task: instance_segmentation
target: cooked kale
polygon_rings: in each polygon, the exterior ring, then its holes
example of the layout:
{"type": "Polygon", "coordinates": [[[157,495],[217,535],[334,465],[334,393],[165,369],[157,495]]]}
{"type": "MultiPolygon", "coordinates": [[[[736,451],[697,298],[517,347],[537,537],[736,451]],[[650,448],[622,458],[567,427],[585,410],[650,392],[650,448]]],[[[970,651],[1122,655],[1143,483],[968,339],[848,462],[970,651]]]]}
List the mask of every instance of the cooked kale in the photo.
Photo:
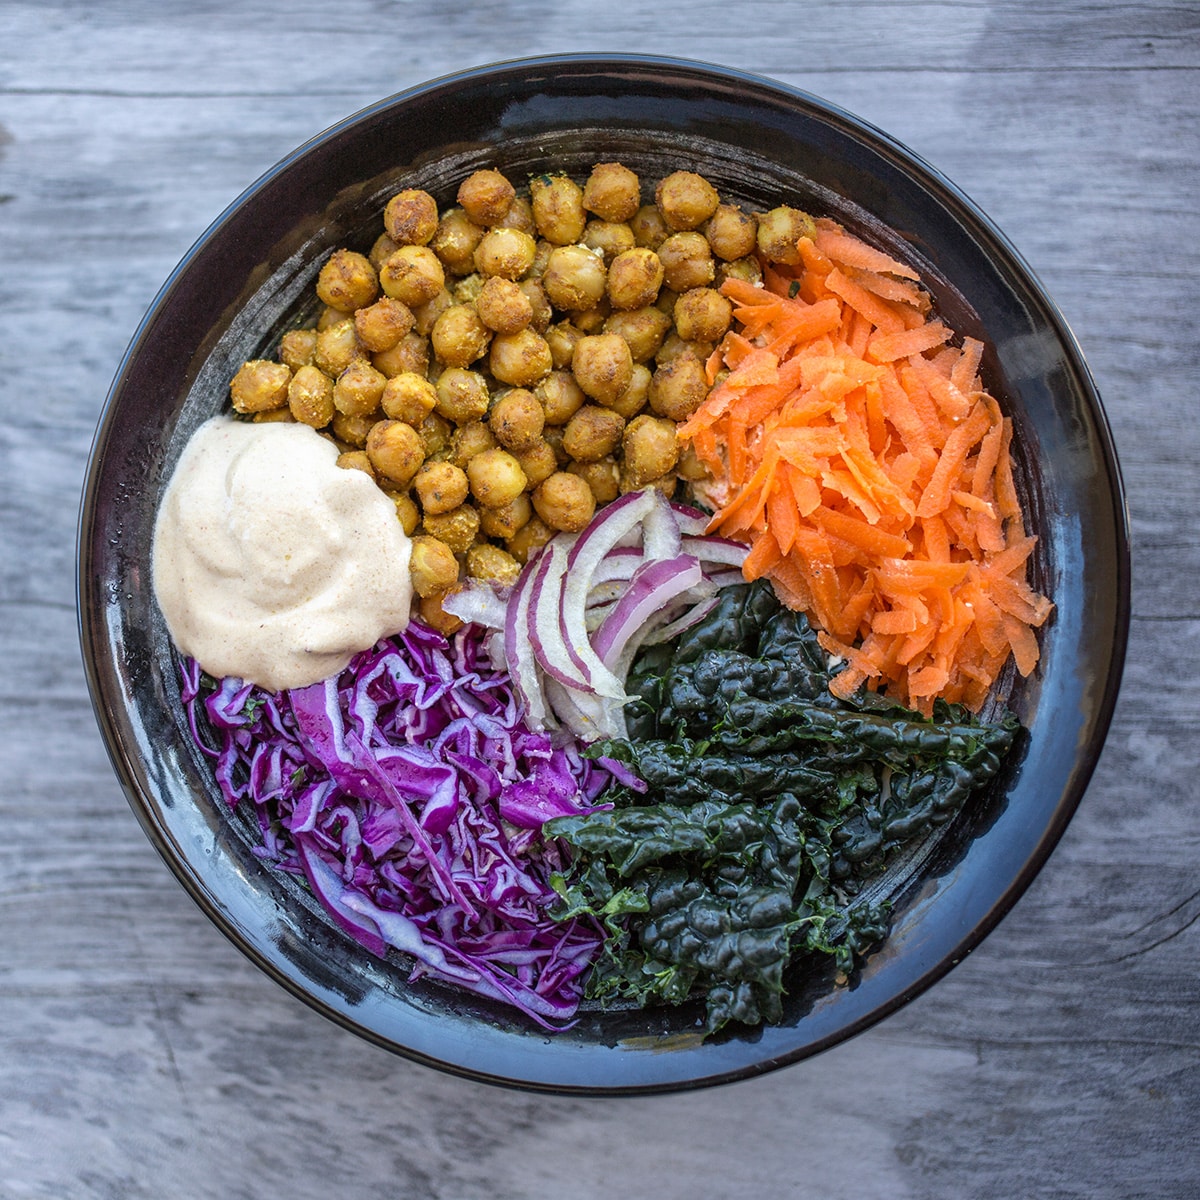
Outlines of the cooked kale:
{"type": "Polygon", "coordinates": [[[709,1033],[734,1020],[749,1024],[781,1020],[786,969],[794,956],[812,953],[832,956],[840,972],[849,973],[857,957],[886,934],[889,908],[854,899],[895,850],[949,819],[994,776],[1018,729],[1014,717],[985,723],[959,707],[938,704],[931,720],[866,691],[846,703],[830,695],[827,661],[805,617],[782,608],[765,582],[726,589],[708,617],[671,643],[643,652],[630,675],[630,738],[595,744],[590,753],[624,761],[646,784],[645,792],[614,785],[603,797],[612,808],[548,822],[545,832],[568,842],[575,852],[573,871],[554,881],[561,898],[557,917],[593,915],[610,934],[588,985],[591,998],[676,1003],[703,993],[709,1033]]]}

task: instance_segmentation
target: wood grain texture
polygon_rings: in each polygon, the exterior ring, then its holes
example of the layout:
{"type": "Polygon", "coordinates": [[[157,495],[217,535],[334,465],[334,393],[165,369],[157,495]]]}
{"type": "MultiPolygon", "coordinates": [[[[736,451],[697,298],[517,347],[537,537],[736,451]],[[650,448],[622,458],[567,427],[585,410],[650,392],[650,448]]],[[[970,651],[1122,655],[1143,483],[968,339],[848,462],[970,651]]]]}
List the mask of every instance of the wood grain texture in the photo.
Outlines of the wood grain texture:
{"type": "Polygon", "coordinates": [[[0,394],[0,821],[0,1199],[382,1195],[438,1200],[537,1196],[798,1197],[960,1200],[964,1197],[1190,1198],[1200,1194],[1200,822],[1192,789],[1200,761],[1200,522],[1200,410],[1196,398],[1200,296],[1200,14],[1191,4],[1013,0],[676,3],[485,2],[68,0],[0,4],[0,394]],[[462,66],[531,53],[634,49],[728,63],[810,89],[890,131],[960,185],[1004,229],[1048,287],[1081,341],[1105,400],[1121,456],[1134,530],[1134,615],[1126,680],[1107,747],[1083,805],[1050,863],[1002,926],[941,984],[874,1030],[821,1057],[757,1081],[693,1095],[623,1101],[559,1100],[487,1089],[396,1060],[325,1022],[257,972],[201,916],[157,858],[125,805],[94,724],[79,658],[73,595],[75,521],[88,448],[108,385],[140,317],[175,263],[225,205],[291,148],[379,97],[462,66]]]}

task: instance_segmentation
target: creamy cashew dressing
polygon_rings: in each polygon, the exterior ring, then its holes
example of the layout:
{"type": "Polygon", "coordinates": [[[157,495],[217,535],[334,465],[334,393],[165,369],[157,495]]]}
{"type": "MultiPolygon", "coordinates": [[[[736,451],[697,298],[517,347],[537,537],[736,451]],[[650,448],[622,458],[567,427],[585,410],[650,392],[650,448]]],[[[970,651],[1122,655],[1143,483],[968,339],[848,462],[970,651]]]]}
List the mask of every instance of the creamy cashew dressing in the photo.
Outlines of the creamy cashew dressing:
{"type": "Polygon", "coordinates": [[[161,503],[154,530],[153,577],[156,596],[176,645],[215,677],[235,676],[270,690],[307,686],[336,674],[359,652],[408,625],[412,594],[409,570],[410,545],[391,501],[365,473],[336,466],[337,448],[306,425],[295,423],[245,423],[222,416],[209,420],[189,439],[161,503]]]}

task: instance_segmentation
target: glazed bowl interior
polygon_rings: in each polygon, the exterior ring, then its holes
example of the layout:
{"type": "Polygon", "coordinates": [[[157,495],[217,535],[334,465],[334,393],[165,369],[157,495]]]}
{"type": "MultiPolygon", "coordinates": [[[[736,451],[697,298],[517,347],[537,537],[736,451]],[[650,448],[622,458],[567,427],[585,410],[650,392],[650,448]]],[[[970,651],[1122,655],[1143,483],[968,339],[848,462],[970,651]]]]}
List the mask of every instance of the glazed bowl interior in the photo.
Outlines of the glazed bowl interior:
{"type": "Polygon", "coordinates": [[[210,918],[265,971],[324,1014],[391,1050],[458,1073],[524,1087],[597,1093],[676,1089],[736,1079],[798,1060],[858,1032],[918,994],[970,951],[1006,912],[1040,868],[1079,802],[1103,742],[1119,683],[1128,617],[1128,546],[1119,474],[1098,396],[1070,332],[1017,253],[963,194],[890,138],[814,97],[736,72],[671,60],[577,56],[499,64],[422,86],[373,106],[313,140],[265,175],[219,218],[170,277],[137,333],[112,387],[97,433],[81,512],[79,578],[81,639],[96,711],[110,754],[134,811],[163,857],[210,918]],[[517,1014],[430,981],[409,984],[403,959],[374,960],[329,922],[306,890],[255,858],[256,826],[226,811],[206,762],[192,746],[180,701],[178,667],[150,585],[150,537],[160,494],[190,433],[227,403],[229,379],[244,359],[269,355],[282,331],[317,313],[313,285],[322,260],[337,246],[366,251],[380,231],[385,200],[402,187],[424,187],[444,206],[470,171],[490,165],[518,182],[551,169],[583,177],[594,163],[614,159],[652,180],[678,168],[700,170],[726,197],[758,209],[785,202],[829,217],[918,268],[950,326],[987,343],[983,375],[1015,424],[1014,445],[1029,525],[1040,538],[1032,581],[1056,602],[1036,676],[1002,685],[1027,734],[986,796],[893,867],[877,889],[896,905],[892,933],[847,987],[807,963],[790,978],[783,1024],[701,1040],[702,1007],[583,1013],[575,1027],[551,1036],[517,1014]]]}

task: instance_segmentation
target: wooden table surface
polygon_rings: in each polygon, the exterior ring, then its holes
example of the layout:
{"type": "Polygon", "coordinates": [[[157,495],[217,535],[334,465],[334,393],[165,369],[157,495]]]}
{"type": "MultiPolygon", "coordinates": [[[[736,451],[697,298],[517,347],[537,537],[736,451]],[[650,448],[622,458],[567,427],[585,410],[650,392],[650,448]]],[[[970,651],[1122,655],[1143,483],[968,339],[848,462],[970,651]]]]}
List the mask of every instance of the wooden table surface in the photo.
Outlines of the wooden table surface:
{"type": "Polygon", "coordinates": [[[1024,0],[624,3],[360,0],[0,0],[0,398],[0,1092],[0,1198],[66,1198],[391,1196],[453,1200],[535,1196],[697,1198],[1195,1197],[1200,1194],[1200,821],[1197,814],[1200,527],[1200,328],[1200,11],[1192,4],[1024,0]],[[141,833],[110,768],[86,694],[74,616],[75,525],[84,465],[109,382],[140,317],[176,261],[230,200],[293,147],[370,102],[430,77],[499,58],[574,50],[650,51],[726,63],[804,87],[887,129],[957,182],[1021,248],[1078,335],[1099,384],[1121,456],[1134,532],[1133,623],[1124,687],[1103,758],[1075,821],[1035,884],[986,943],[939,985],[875,1029],[822,1056],[750,1083],[664,1098],[564,1100],[479,1086],[394,1058],[325,1021],[258,972],[195,908],[141,833]]]}

